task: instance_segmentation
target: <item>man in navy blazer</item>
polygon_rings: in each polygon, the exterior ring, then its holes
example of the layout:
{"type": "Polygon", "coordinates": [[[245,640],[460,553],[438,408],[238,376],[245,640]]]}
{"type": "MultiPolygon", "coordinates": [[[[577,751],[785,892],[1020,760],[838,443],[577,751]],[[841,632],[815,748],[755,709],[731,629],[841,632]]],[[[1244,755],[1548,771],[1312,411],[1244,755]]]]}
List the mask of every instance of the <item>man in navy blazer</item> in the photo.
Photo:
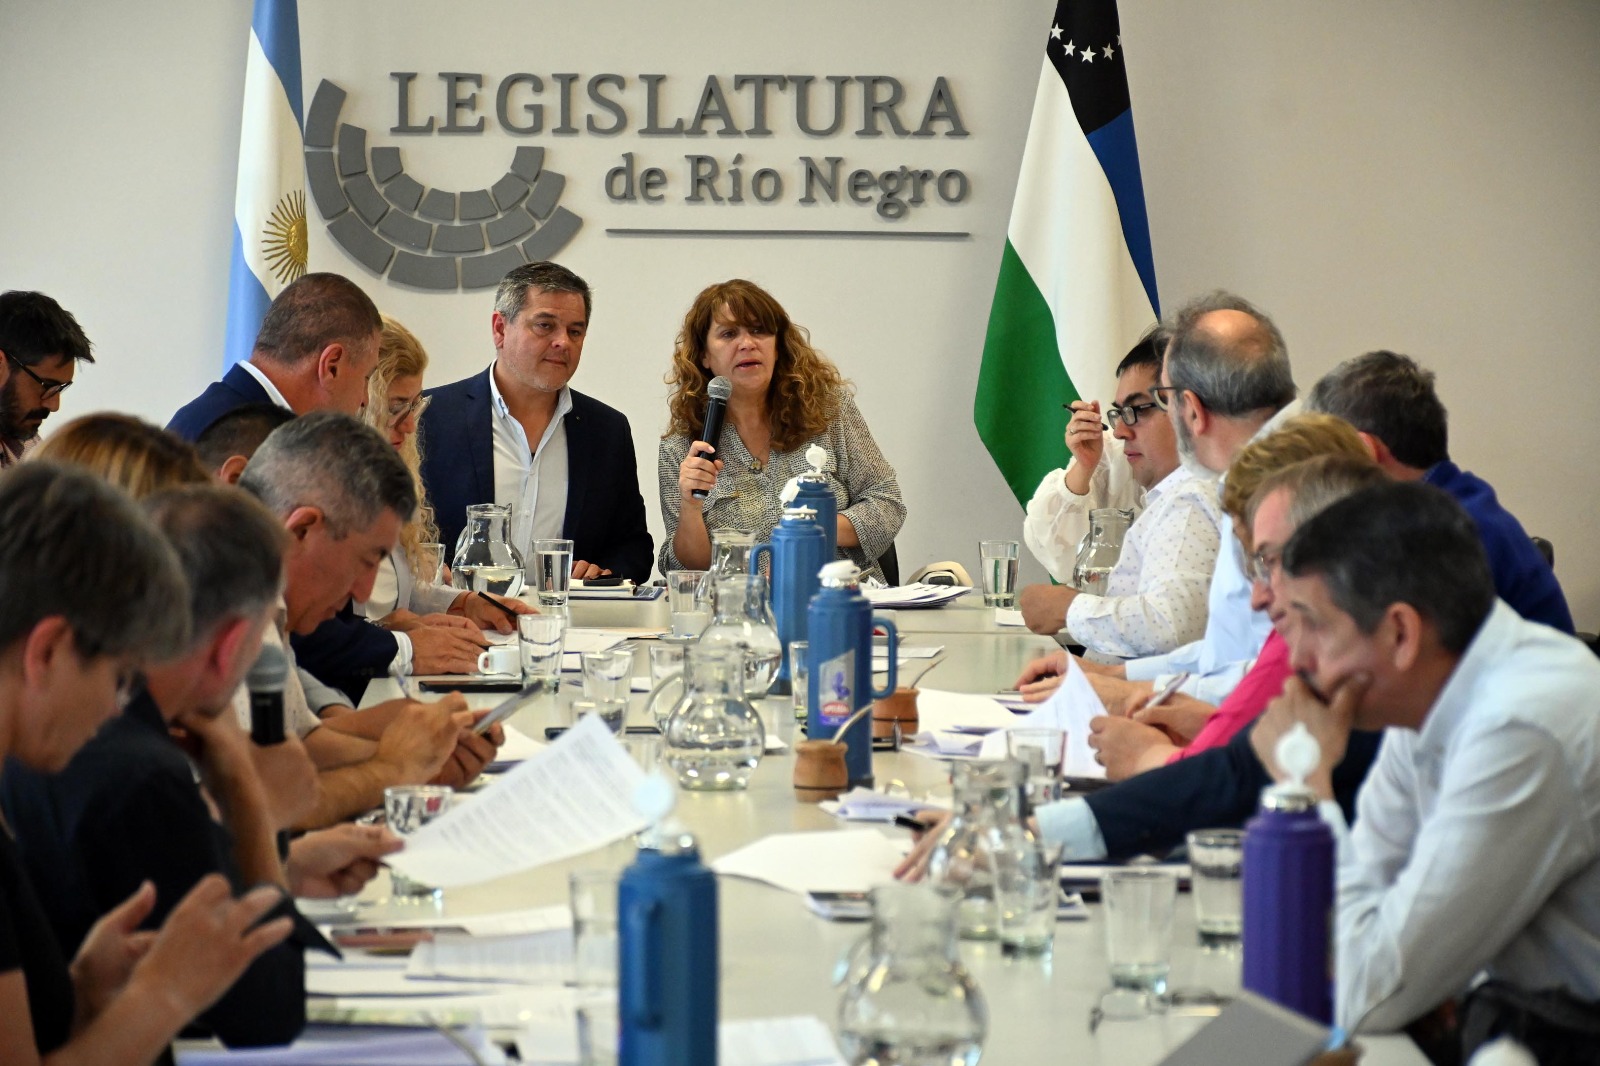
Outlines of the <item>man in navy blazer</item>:
{"type": "Polygon", "coordinates": [[[376,368],[382,320],[372,300],[349,279],[330,273],[308,273],[287,286],[269,306],[248,361],[231,366],[223,377],[176,413],[165,428],[192,443],[222,415],[249,404],[274,404],[302,415],[315,410],[331,410],[358,416],[366,400],[368,379],[376,368]]]}
{"type": "Polygon", "coordinates": [[[588,284],[568,269],[542,261],[513,269],[499,285],[490,325],[497,358],[483,373],[429,391],[430,403],[421,420],[422,475],[446,551],[452,554],[470,504],[490,502],[513,505],[513,544],[525,554],[532,539],[557,537],[573,540],[573,576],[582,579],[614,574],[642,583],[650,577],[653,555],[628,419],[618,411],[568,387],[579,363],[591,308],[588,284]]]}

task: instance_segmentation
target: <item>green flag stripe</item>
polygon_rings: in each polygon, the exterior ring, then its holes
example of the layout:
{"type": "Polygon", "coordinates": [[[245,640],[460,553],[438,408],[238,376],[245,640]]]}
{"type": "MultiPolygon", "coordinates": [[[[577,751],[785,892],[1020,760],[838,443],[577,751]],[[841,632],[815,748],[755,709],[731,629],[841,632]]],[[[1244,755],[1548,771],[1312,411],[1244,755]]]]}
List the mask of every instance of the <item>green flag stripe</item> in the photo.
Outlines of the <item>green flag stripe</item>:
{"type": "Polygon", "coordinates": [[[1057,345],[1055,322],[1048,304],[1009,240],[1005,244],[985,341],[973,416],[980,436],[1019,503],[1025,506],[1045,474],[1065,462],[1063,437],[1068,415],[1061,405],[1080,398],[1064,368],[1057,345]]]}

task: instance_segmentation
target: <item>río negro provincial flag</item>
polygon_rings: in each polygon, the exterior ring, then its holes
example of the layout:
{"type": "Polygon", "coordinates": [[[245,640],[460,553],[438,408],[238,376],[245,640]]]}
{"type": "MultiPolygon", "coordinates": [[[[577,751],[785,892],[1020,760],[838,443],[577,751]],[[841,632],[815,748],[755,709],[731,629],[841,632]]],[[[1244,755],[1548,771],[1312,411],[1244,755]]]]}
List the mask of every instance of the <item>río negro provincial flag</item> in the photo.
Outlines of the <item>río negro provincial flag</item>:
{"type": "Polygon", "coordinates": [[[1064,462],[1065,403],[1082,397],[1110,399],[1113,367],[1160,313],[1118,18],[1114,0],[1060,0],[1050,27],[986,336],[975,403],[978,433],[1018,500],[1026,503],[1044,475],[1064,462]]]}

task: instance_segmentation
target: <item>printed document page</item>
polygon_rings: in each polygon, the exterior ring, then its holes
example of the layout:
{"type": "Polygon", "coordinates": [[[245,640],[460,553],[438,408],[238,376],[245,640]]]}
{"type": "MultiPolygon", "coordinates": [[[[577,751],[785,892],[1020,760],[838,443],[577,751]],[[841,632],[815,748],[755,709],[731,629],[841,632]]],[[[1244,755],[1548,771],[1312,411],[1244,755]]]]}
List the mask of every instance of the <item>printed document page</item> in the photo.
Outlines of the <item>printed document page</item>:
{"type": "Polygon", "coordinates": [[[597,716],[586,716],[549,747],[518,765],[470,804],[459,805],[406,839],[406,849],[388,858],[388,865],[421,884],[447,888],[479,883],[557,861],[601,847],[643,828],[644,820],[633,810],[632,797],[644,774],[597,716]]]}

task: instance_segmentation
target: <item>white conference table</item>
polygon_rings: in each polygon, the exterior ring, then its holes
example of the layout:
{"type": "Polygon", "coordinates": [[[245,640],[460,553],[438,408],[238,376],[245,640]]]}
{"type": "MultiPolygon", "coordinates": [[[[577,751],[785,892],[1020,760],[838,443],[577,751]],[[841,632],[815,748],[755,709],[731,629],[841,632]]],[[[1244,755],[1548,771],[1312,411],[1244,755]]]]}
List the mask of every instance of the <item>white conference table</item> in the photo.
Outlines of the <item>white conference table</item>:
{"type": "MultiPolygon", "coordinates": [[[[1202,1016],[1172,1014],[1106,1022],[1090,1035],[1088,1014],[1109,982],[1099,907],[1091,904],[1088,921],[1059,922],[1051,959],[1003,959],[996,944],[963,942],[960,954],[985,994],[991,1022],[982,1062],[1002,1066],[1052,1060],[1124,1066],[1156,1063],[1209,1019],[1202,1016]]],[[[724,1020],[810,1014],[834,1026],[841,991],[831,983],[835,964],[866,930],[864,923],[828,922],[810,913],[801,897],[751,880],[720,877],[721,1015],[724,1020]]],[[[764,756],[746,792],[682,794],[677,814],[697,837],[707,863],[770,833],[862,828],[860,823],[845,823],[793,797],[791,753],[764,756]]],[[[1048,638],[994,625],[991,611],[946,607],[961,613],[936,626],[941,611],[905,611],[908,633],[938,635],[927,641],[945,644],[944,660],[924,687],[988,693],[1009,687],[1030,657],[1057,646],[1048,638]]],[[[567,873],[581,869],[621,870],[634,856],[632,841],[624,841],[573,860],[445,894],[442,918],[567,902],[567,873]]],[[[1171,987],[1230,993],[1239,988],[1239,956],[1200,950],[1188,897],[1180,897],[1171,987]]],[[[899,779],[917,794],[948,788],[945,764],[908,753],[879,753],[874,757],[878,785],[899,779]]],[[[655,626],[656,604],[574,603],[573,624],[585,627],[655,626]]],[[[511,720],[526,733],[542,740],[545,726],[565,723],[567,691],[527,707],[511,720]]],[[[1405,1037],[1363,1038],[1367,1063],[1407,1065],[1426,1061],[1405,1037]]],[[[362,924],[382,924],[387,918],[416,916],[413,909],[368,908],[362,912],[362,924]]],[[[635,674],[648,674],[646,642],[640,642],[635,674]]],[[[629,724],[642,724],[642,695],[634,696],[629,724]]],[[[380,876],[367,895],[382,896],[386,887],[380,876]]],[[[904,840],[904,831],[883,827],[882,832],[904,840]]],[[[390,695],[376,685],[368,700],[390,695]]],[[[472,702],[487,704],[497,697],[478,696],[472,702]]],[[[778,732],[790,740],[792,726],[778,732]]]]}
{"type": "MultiPolygon", "coordinates": [[[[916,609],[876,609],[875,614],[889,619],[905,633],[957,633],[1029,636],[1025,627],[1004,627],[995,623],[995,609],[983,606],[981,593],[974,591],[943,607],[916,609]]],[[[670,624],[670,609],[664,595],[654,600],[632,600],[624,598],[573,601],[571,605],[573,624],[586,627],[651,626],[665,628],[670,624]]]]}

